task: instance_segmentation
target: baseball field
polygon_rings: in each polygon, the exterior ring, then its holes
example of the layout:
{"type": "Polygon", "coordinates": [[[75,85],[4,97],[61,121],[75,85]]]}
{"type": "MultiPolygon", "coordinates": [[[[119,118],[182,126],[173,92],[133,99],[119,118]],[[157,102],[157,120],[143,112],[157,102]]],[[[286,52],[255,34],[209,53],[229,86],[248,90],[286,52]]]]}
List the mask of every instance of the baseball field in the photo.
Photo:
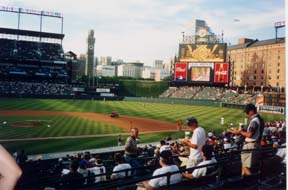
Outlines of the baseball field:
{"type": "MultiPolygon", "coordinates": [[[[140,138],[142,143],[158,141],[170,135],[175,139],[183,137],[184,132],[177,132],[176,122],[180,119],[184,121],[189,115],[197,118],[200,125],[208,131],[222,132],[231,123],[238,128],[239,123],[243,123],[246,116],[241,110],[215,107],[169,104],[117,101],[70,100],[34,99],[0,99],[0,143],[4,146],[11,152],[23,149],[29,154],[67,151],[88,149],[115,146],[117,145],[117,136],[121,133],[124,139],[131,127],[138,127],[140,130],[140,138]],[[110,113],[117,112],[121,116],[118,118],[111,118],[110,113]],[[225,125],[220,124],[220,117],[225,117],[225,125]]],[[[269,114],[262,114],[266,121],[270,121],[280,119],[284,119],[284,116],[269,114]]]]}

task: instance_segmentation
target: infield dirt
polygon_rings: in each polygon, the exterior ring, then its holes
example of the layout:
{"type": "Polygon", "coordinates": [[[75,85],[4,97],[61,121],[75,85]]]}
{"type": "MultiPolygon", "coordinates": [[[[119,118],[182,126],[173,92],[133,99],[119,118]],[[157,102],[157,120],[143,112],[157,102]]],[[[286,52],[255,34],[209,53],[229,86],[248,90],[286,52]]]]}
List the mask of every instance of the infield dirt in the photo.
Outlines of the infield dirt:
{"type": "MultiPolygon", "coordinates": [[[[82,112],[74,112],[52,111],[44,111],[16,110],[10,111],[12,110],[1,110],[0,112],[0,116],[56,116],[75,116],[107,124],[123,128],[124,130],[128,132],[129,131],[131,127],[136,127],[142,132],[148,133],[149,132],[172,131],[176,131],[177,129],[177,124],[164,121],[161,121],[147,118],[143,118],[131,116],[126,116],[120,115],[120,117],[118,118],[112,118],[111,119],[110,114],[102,114],[82,112]]],[[[64,139],[69,137],[62,136],[63,140],[64,139]]],[[[51,137],[47,137],[47,139],[51,139],[51,137]]],[[[92,136],[96,136],[98,135],[94,135],[92,136]]],[[[104,135],[100,135],[98,136],[102,136],[104,135]]],[[[188,128],[183,128],[186,129],[188,128]]]]}

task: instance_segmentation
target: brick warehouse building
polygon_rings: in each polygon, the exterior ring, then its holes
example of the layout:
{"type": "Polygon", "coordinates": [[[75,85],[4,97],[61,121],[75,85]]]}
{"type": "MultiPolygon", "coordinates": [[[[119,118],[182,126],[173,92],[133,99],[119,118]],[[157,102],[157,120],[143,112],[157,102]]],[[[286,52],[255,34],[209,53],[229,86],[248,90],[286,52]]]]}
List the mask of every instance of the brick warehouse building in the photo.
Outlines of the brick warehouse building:
{"type": "Polygon", "coordinates": [[[245,39],[239,39],[239,40],[237,45],[228,46],[227,51],[227,61],[231,61],[231,65],[230,86],[243,86],[264,87],[268,87],[285,88],[285,38],[271,39],[259,41],[259,40],[245,39]]]}

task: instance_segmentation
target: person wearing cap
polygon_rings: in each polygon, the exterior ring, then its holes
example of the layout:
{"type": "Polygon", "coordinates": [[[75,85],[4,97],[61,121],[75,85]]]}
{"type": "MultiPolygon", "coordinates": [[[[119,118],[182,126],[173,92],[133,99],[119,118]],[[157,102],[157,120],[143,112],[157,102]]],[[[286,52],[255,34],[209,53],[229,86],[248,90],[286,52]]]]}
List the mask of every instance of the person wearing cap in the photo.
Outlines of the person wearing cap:
{"type": "MultiPolygon", "coordinates": [[[[161,167],[162,168],[157,169],[154,171],[152,176],[156,176],[168,173],[176,172],[180,171],[179,170],[178,166],[174,164],[173,158],[172,156],[172,152],[168,150],[165,150],[160,153],[159,165],[160,163],[161,167]]],[[[154,178],[148,181],[145,181],[136,185],[138,186],[137,190],[151,190],[159,188],[159,187],[167,185],[167,176],[163,176],[163,177],[154,178]]],[[[170,184],[175,184],[181,182],[181,180],[182,178],[180,173],[176,173],[170,176],[170,184]]]]}
{"type": "Polygon", "coordinates": [[[103,164],[102,160],[100,158],[94,159],[96,158],[92,158],[95,160],[93,160],[95,164],[95,166],[90,168],[88,168],[88,170],[89,172],[94,174],[95,176],[94,184],[95,183],[97,183],[102,181],[106,181],[106,169],[104,165],[103,164]],[[104,174],[102,175],[100,177],[100,174],[104,174]]]}
{"type": "Polygon", "coordinates": [[[206,139],[206,133],[204,129],[202,127],[198,126],[198,122],[196,118],[192,117],[188,118],[187,118],[186,122],[193,132],[192,138],[190,139],[184,139],[180,142],[183,144],[190,147],[190,154],[187,163],[186,168],[192,168],[202,161],[201,150],[204,145],[205,145],[206,139]]]}
{"type": "MultiPolygon", "coordinates": [[[[250,122],[246,131],[247,132],[236,129],[231,130],[231,133],[245,137],[244,145],[243,146],[242,150],[246,150],[255,149],[260,147],[260,142],[261,140],[264,127],[264,121],[262,117],[257,113],[257,108],[252,104],[247,104],[244,109],[244,111],[250,118],[250,122]]],[[[242,151],[241,155],[242,169],[242,176],[248,175],[252,175],[252,170],[255,170],[257,167],[257,152],[255,151],[242,151]]]]}
{"type": "Polygon", "coordinates": [[[167,150],[171,151],[171,146],[167,144],[165,140],[161,140],[160,143],[160,151],[159,149],[160,153],[163,151],[167,150]]]}

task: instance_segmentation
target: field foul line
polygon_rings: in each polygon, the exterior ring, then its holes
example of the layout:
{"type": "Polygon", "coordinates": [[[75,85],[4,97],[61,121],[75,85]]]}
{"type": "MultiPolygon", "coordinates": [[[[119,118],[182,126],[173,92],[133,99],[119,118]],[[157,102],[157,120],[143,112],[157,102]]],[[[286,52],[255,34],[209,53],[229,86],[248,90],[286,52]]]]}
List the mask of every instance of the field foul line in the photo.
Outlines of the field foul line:
{"type": "MultiPolygon", "coordinates": [[[[116,134],[103,134],[89,135],[85,135],[69,136],[51,137],[46,137],[28,138],[10,139],[0,139],[0,142],[11,142],[28,141],[47,140],[54,140],[71,139],[78,139],[85,138],[102,137],[114,136],[123,135],[127,135],[130,133],[118,133],[116,134]]],[[[163,130],[161,131],[149,131],[141,132],[140,130],[140,136],[141,138],[141,134],[154,133],[171,132],[178,132],[178,130],[167,130],[163,131],[163,130]]]]}

